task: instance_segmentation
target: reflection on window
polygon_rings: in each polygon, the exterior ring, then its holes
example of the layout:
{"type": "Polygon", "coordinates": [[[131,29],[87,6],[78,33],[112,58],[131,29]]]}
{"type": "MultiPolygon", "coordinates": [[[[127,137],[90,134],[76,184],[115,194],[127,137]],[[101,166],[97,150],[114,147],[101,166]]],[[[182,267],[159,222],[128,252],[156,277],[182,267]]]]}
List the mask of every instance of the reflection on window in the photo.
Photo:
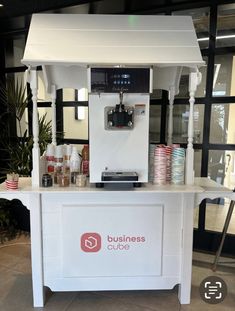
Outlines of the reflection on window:
{"type": "Polygon", "coordinates": [[[43,73],[41,70],[39,73],[38,71],[38,102],[51,102],[51,98],[50,94],[47,93],[44,82],[43,73]]]}
{"type": "Polygon", "coordinates": [[[71,88],[63,88],[63,101],[87,101],[88,99],[88,90],[85,88],[80,89],[76,90],[71,88]]]}
{"type": "MultiPolygon", "coordinates": [[[[209,153],[209,160],[208,167],[209,165],[208,175],[210,178],[230,189],[234,189],[235,185],[235,151],[227,150],[211,150],[209,153]]],[[[230,201],[221,197],[220,199],[209,201],[206,206],[206,229],[215,231],[222,232],[225,221],[227,214],[230,201]]],[[[228,229],[228,233],[235,233],[235,209],[231,218],[230,224],[228,229]]]]}
{"type": "MultiPolygon", "coordinates": [[[[21,122],[16,121],[16,126],[17,136],[23,136],[23,135],[27,129],[28,132],[28,112],[27,107],[24,112],[20,121],[21,122]]],[[[24,80],[24,73],[21,72],[17,73],[10,73],[6,74],[6,79],[8,80],[9,78],[9,83],[11,81],[15,83],[15,87],[18,83],[18,87],[21,86],[22,86],[23,89],[25,87],[24,80]]],[[[25,92],[25,97],[26,95],[26,90],[25,92]]]]}
{"type": "MultiPolygon", "coordinates": [[[[185,67],[184,67],[182,71],[182,73],[179,86],[179,94],[175,96],[177,97],[180,98],[188,98],[189,96],[189,68],[185,67]]],[[[207,67],[207,57],[204,57],[203,60],[205,61],[205,65],[199,68],[199,70],[202,74],[202,80],[200,84],[197,88],[195,95],[195,97],[205,97],[206,91],[206,87],[207,67]]]]}
{"type": "Polygon", "coordinates": [[[210,142],[213,143],[225,144],[227,143],[231,144],[235,144],[235,121],[234,123],[235,117],[235,104],[213,104],[212,106],[211,119],[210,138],[210,142]]]}
{"type": "Polygon", "coordinates": [[[38,108],[39,118],[42,118],[45,114],[45,122],[47,123],[51,122],[52,118],[52,108],[50,107],[40,107],[38,108]]]}
{"type": "Polygon", "coordinates": [[[149,128],[149,139],[150,143],[158,143],[160,140],[160,134],[161,116],[161,106],[157,105],[150,105],[150,109],[149,128]]]}
{"type": "MultiPolygon", "coordinates": [[[[189,105],[175,105],[173,109],[173,142],[176,143],[187,143],[188,133],[188,127],[189,109],[189,105]]],[[[194,105],[194,143],[202,143],[203,133],[203,129],[204,109],[204,105],[194,105]]],[[[168,116],[167,118],[167,124],[168,122],[168,116]]],[[[167,114],[168,115],[169,111],[167,114]]]]}
{"type": "MultiPolygon", "coordinates": [[[[206,214],[205,229],[218,232],[222,232],[226,218],[228,212],[230,201],[230,200],[222,198],[221,199],[217,199],[218,204],[217,204],[210,202],[206,204],[206,214]]],[[[235,210],[234,208],[233,214],[231,218],[227,232],[231,234],[235,234],[235,210]]]]}
{"type": "Polygon", "coordinates": [[[210,152],[209,150],[208,167],[208,177],[213,180],[222,185],[224,185],[225,178],[226,164],[226,151],[224,150],[211,150],[210,152]]]}
{"type": "Polygon", "coordinates": [[[203,8],[199,8],[187,10],[173,12],[172,15],[187,15],[192,16],[193,21],[197,36],[199,44],[201,49],[207,48],[208,46],[208,40],[204,40],[209,37],[209,9],[210,8],[207,7],[203,8]]]}
{"type": "Polygon", "coordinates": [[[65,107],[63,108],[64,118],[64,138],[71,139],[81,139],[88,140],[88,107],[84,107],[85,113],[85,118],[83,119],[76,119],[75,116],[75,112],[74,107],[65,107]]]}
{"type": "Polygon", "coordinates": [[[194,228],[197,229],[198,228],[199,216],[199,204],[198,207],[197,205],[195,209],[194,207],[194,228]]]}
{"type": "Polygon", "coordinates": [[[63,101],[75,101],[75,89],[67,88],[63,88],[63,101]]]}
{"type": "Polygon", "coordinates": [[[230,3],[232,4],[222,5],[218,6],[217,25],[217,34],[216,38],[217,38],[216,42],[216,46],[219,47],[235,46],[235,3],[230,3]]]}
{"type": "Polygon", "coordinates": [[[162,98],[162,90],[158,89],[153,89],[153,91],[150,95],[152,100],[153,99],[157,99],[162,98]]]}
{"type": "Polygon", "coordinates": [[[194,167],[195,177],[200,177],[201,175],[201,163],[202,151],[197,149],[195,149],[194,152],[194,167]]]}
{"type": "Polygon", "coordinates": [[[6,67],[15,67],[22,66],[21,59],[22,61],[25,45],[25,35],[20,35],[22,36],[18,36],[12,40],[7,41],[7,45],[6,47],[5,54],[6,58],[5,59],[6,63],[6,67]]]}
{"type": "Polygon", "coordinates": [[[217,55],[215,58],[214,76],[213,79],[213,96],[233,96],[235,93],[235,55],[229,54],[225,55],[217,55]]]}

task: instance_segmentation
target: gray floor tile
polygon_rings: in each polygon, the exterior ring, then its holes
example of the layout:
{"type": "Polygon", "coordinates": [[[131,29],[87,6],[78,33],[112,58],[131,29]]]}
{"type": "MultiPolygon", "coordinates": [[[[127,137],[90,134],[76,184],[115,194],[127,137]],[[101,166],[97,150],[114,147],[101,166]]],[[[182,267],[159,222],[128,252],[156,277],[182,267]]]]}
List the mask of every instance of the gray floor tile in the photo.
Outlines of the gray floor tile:
{"type": "Polygon", "coordinates": [[[153,310],[162,310],[164,309],[166,305],[166,300],[170,311],[179,310],[179,306],[177,287],[172,290],[149,291],[120,291],[106,292],[102,292],[102,295],[114,298],[114,299],[118,300],[122,303],[125,303],[137,305],[140,307],[145,308],[149,308],[153,310]]]}
{"type": "MultiPolygon", "coordinates": [[[[30,246],[23,244],[0,248],[0,311],[76,311],[128,311],[199,311],[231,311],[235,309],[235,267],[225,264],[219,264],[215,273],[211,269],[214,257],[208,254],[194,253],[192,284],[191,305],[180,305],[178,301],[178,294],[177,287],[168,291],[164,290],[160,291],[118,291],[96,292],[71,292],[53,293],[48,291],[45,308],[32,308],[32,292],[31,275],[30,246]],[[204,302],[201,298],[199,292],[199,288],[200,284],[205,277],[215,275],[222,278],[226,283],[228,287],[228,294],[224,301],[217,305],[211,305],[204,302]]],[[[8,243],[29,243],[29,238],[23,237],[8,243]]]]}
{"type": "Polygon", "coordinates": [[[126,303],[114,298],[106,296],[91,292],[82,292],[84,293],[79,293],[75,299],[71,304],[66,310],[67,311],[89,311],[93,310],[98,311],[141,311],[145,310],[147,311],[151,311],[151,309],[144,307],[138,306],[138,305],[126,302],[126,303]]]}
{"type": "Polygon", "coordinates": [[[67,311],[68,309],[68,308],[74,300],[76,298],[77,294],[76,292],[59,292],[55,293],[49,293],[47,298],[46,299],[46,303],[44,308],[43,309],[43,310],[54,311],[67,311]]]}

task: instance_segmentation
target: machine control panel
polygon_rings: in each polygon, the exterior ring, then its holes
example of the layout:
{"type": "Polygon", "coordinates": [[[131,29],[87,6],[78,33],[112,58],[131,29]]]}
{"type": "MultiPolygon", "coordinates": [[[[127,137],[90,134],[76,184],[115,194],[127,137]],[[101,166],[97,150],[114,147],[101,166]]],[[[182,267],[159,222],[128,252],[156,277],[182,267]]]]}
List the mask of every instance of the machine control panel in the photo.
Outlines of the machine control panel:
{"type": "Polygon", "coordinates": [[[91,68],[91,93],[112,93],[116,92],[135,93],[149,93],[150,73],[150,68],[91,68]]]}

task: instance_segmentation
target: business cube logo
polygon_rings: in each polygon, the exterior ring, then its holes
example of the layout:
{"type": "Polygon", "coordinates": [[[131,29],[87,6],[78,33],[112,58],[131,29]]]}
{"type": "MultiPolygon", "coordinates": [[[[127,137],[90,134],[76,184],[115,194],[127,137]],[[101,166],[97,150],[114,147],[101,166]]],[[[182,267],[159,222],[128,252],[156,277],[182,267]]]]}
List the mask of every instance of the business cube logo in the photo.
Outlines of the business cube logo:
{"type": "Polygon", "coordinates": [[[85,252],[98,252],[101,248],[101,236],[97,233],[84,233],[81,237],[81,249],[85,252]]]}

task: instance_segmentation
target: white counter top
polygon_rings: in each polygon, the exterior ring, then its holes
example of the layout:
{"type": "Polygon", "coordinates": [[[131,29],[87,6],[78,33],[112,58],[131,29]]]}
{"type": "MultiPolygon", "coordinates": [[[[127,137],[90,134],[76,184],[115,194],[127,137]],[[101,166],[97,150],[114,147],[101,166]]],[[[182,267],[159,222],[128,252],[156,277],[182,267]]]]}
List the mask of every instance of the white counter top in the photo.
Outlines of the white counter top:
{"type": "Polygon", "coordinates": [[[49,188],[37,187],[32,187],[30,178],[19,178],[19,190],[6,190],[5,183],[0,184],[0,197],[11,200],[16,199],[20,200],[30,211],[32,267],[33,298],[35,307],[44,306],[44,286],[48,287],[53,291],[125,290],[170,289],[179,284],[179,299],[181,304],[186,304],[190,302],[194,208],[205,199],[213,199],[220,197],[235,198],[235,193],[228,189],[207,178],[196,178],[194,185],[168,185],[160,186],[150,183],[144,184],[139,188],[125,188],[116,185],[116,188],[96,188],[94,184],[81,188],[74,185],[67,187],[54,186],[49,188]],[[143,243],[129,242],[121,243],[122,250],[118,250],[120,242],[110,241],[113,236],[124,237],[144,238],[143,243]],[[86,240],[98,243],[91,247],[86,240]],[[98,245],[100,249],[91,250],[98,245]],[[122,248],[128,247],[127,251],[122,248]]]}
{"type": "Polygon", "coordinates": [[[206,191],[213,192],[224,192],[229,193],[232,191],[227,188],[220,185],[214,181],[208,178],[195,178],[195,182],[194,185],[160,185],[162,186],[151,184],[153,183],[142,184],[142,187],[138,188],[125,188],[122,186],[116,186],[101,188],[96,188],[94,184],[89,184],[83,188],[78,187],[74,185],[70,185],[69,187],[63,187],[55,186],[46,188],[42,187],[32,187],[30,177],[22,177],[19,181],[19,190],[6,190],[5,183],[0,184],[0,193],[5,193],[7,192],[12,194],[27,193],[35,192],[38,193],[43,193],[47,192],[51,193],[59,192],[57,193],[81,192],[79,193],[112,191],[117,192],[137,192],[176,193],[178,192],[183,193],[202,193],[206,191]]]}

